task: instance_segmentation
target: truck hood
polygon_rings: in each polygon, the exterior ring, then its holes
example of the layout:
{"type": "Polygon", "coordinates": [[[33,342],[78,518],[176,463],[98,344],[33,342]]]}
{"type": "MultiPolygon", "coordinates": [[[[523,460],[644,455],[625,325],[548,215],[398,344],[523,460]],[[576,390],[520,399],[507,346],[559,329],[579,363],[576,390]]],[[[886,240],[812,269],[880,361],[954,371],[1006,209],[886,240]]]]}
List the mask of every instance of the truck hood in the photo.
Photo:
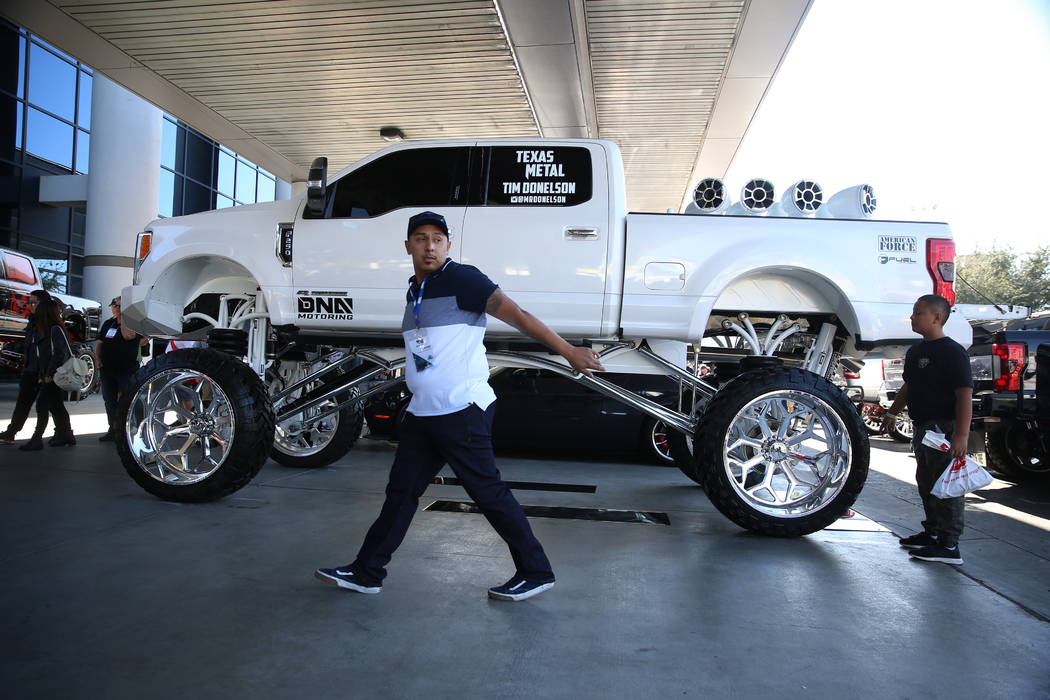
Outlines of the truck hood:
{"type": "Polygon", "coordinates": [[[184,230],[191,227],[204,226],[222,226],[224,219],[231,217],[242,217],[248,214],[254,214],[273,217],[273,221],[292,221],[304,197],[300,196],[292,199],[238,206],[208,211],[182,216],[156,219],[150,222],[144,229],[157,233],[166,228],[173,228],[184,230]]]}

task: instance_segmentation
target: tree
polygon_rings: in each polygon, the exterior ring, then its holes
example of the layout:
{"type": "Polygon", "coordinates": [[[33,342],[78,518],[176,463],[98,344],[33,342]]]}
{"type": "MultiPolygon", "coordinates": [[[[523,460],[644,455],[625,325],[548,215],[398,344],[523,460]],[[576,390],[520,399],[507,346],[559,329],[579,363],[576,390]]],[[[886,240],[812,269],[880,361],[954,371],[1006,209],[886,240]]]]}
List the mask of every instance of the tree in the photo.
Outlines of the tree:
{"type": "Polygon", "coordinates": [[[999,304],[1011,304],[1028,306],[1033,312],[1050,308],[1050,246],[1040,246],[1031,253],[1019,255],[1010,247],[1000,248],[994,246],[987,252],[978,249],[974,254],[957,256],[957,271],[955,287],[958,303],[984,304],[990,301],[999,304]]]}

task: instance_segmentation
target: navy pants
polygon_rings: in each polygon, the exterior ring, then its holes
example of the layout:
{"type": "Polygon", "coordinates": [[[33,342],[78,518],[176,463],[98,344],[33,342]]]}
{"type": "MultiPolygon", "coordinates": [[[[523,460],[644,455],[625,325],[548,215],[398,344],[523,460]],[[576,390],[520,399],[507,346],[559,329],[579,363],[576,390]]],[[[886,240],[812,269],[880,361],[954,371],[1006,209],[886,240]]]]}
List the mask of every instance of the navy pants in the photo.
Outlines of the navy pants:
{"type": "Polygon", "coordinates": [[[925,517],[922,523],[924,531],[935,536],[942,545],[949,548],[956,546],[963,531],[964,523],[965,497],[942,499],[933,496],[931,491],[946,468],[952,463],[953,459],[948,453],[940,451],[922,444],[922,440],[927,430],[931,429],[944,434],[949,441],[953,435],[955,424],[954,420],[915,422],[912,447],[916,458],[916,481],[924,509],[925,517]]]}
{"type": "Polygon", "coordinates": [[[100,371],[100,388],[104,403],[110,432],[114,430],[117,417],[118,395],[126,389],[134,375],[134,371],[126,372],[111,372],[104,369],[100,371]]]}
{"type": "Polygon", "coordinates": [[[418,500],[446,462],[462,483],[467,493],[508,546],[518,574],[531,581],[546,582],[555,580],[552,569],[541,545],[535,537],[520,505],[502,479],[494,460],[491,437],[494,403],[484,410],[472,404],[465,409],[451,414],[421,417],[407,413],[400,434],[400,440],[386,489],[386,498],[379,516],[370,528],[351,568],[368,584],[378,584],[386,575],[385,567],[404,538],[418,506],[418,500]]]}

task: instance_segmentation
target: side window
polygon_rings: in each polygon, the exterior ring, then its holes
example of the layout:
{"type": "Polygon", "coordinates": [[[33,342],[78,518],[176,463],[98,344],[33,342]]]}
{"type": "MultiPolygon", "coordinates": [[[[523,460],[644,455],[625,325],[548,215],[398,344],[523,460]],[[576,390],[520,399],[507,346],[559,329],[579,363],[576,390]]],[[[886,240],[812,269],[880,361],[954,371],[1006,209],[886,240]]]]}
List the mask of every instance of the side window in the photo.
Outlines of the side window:
{"type": "Polygon", "coordinates": [[[486,204],[492,206],[510,205],[515,206],[574,206],[588,201],[592,195],[592,172],[590,152],[583,147],[549,147],[529,148],[492,146],[487,192],[486,204]]]}
{"type": "Polygon", "coordinates": [[[466,203],[469,147],[410,149],[388,154],[342,177],[330,186],[328,208],[326,218],[363,218],[374,217],[402,207],[433,208],[466,203]]]}
{"type": "Polygon", "coordinates": [[[33,284],[37,283],[32,264],[27,258],[9,253],[5,254],[6,278],[10,281],[27,284],[33,284]]]}

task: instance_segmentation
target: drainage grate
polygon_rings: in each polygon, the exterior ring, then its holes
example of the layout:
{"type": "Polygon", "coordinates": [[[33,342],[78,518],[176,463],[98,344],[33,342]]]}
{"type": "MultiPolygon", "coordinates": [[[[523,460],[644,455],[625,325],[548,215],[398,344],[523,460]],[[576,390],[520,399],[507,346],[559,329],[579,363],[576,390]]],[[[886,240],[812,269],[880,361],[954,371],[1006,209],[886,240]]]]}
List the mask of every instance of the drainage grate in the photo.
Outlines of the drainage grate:
{"type": "MultiPolygon", "coordinates": [[[[595,493],[598,488],[594,485],[572,484],[539,482],[506,481],[507,486],[513,489],[560,492],[595,493]]],[[[431,483],[445,485],[462,486],[462,481],[456,477],[436,476],[431,483]]]]}
{"type": "MultiPolygon", "coordinates": [[[[522,508],[527,516],[564,519],[670,525],[669,516],[665,513],[593,508],[523,505],[522,508]]],[[[438,500],[425,507],[424,511],[477,514],[481,512],[477,505],[472,502],[438,500]]]]}

